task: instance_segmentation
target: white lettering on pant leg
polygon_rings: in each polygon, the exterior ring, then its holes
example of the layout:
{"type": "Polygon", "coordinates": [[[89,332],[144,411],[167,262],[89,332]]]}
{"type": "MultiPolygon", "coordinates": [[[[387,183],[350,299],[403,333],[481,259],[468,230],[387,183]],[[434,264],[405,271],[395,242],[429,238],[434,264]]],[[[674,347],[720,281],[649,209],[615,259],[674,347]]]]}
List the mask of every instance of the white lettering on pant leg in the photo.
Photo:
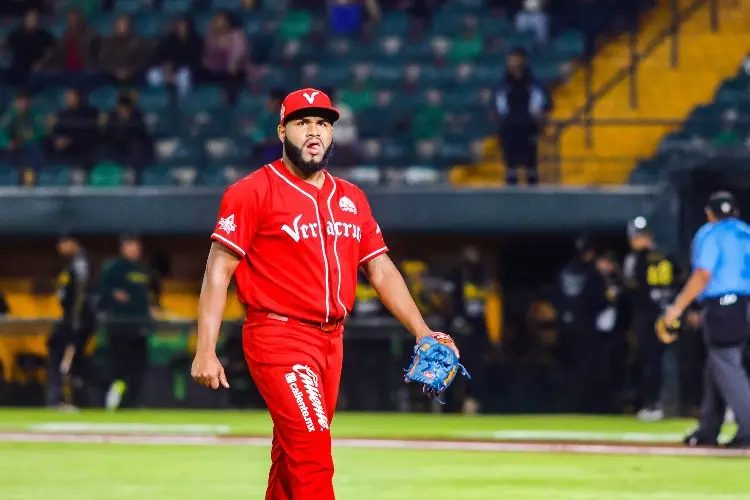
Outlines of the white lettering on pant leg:
{"type": "Polygon", "coordinates": [[[306,426],[309,432],[313,432],[316,430],[308,408],[304,400],[304,395],[297,385],[297,376],[292,372],[285,374],[286,381],[289,385],[293,396],[299,408],[306,426]]]}
{"type": "Polygon", "coordinates": [[[313,411],[316,416],[318,424],[322,430],[329,430],[329,425],[323,404],[322,397],[318,385],[319,385],[318,376],[307,366],[298,364],[293,366],[293,370],[300,378],[306,392],[313,411]]]}

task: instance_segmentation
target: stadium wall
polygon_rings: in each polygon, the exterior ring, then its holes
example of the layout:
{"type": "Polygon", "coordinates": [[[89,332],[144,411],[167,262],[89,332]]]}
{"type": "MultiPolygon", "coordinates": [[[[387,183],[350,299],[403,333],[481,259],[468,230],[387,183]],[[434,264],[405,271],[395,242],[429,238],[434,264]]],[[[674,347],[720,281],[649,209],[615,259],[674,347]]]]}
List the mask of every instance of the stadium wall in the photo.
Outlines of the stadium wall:
{"type": "MultiPolygon", "coordinates": [[[[405,232],[447,232],[461,234],[492,234],[621,229],[630,218],[650,213],[659,195],[659,188],[624,186],[616,188],[571,188],[561,187],[485,189],[459,189],[444,187],[427,189],[407,188],[374,188],[366,190],[375,216],[384,231],[405,232]]],[[[39,188],[34,190],[0,189],[0,234],[16,236],[52,236],[66,230],[91,235],[105,235],[131,231],[146,235],[175,235],[204,234],[213,227],[222,191],[202,189],[159,189],[141,188],[97,190],[93,189],[53,189],[39,188]]]]}

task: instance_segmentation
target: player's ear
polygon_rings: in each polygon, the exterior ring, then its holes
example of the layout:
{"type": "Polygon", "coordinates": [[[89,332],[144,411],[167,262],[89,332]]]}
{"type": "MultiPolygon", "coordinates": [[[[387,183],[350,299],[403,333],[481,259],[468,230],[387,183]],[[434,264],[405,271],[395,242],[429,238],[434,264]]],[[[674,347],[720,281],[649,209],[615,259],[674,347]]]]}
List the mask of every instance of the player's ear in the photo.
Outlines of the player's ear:
{"type": "Polygon", "coordinates": [[[277,132],[280,142],[284,142],[286,131],[284,126],[280,124],[277,128],[277,132]]]}

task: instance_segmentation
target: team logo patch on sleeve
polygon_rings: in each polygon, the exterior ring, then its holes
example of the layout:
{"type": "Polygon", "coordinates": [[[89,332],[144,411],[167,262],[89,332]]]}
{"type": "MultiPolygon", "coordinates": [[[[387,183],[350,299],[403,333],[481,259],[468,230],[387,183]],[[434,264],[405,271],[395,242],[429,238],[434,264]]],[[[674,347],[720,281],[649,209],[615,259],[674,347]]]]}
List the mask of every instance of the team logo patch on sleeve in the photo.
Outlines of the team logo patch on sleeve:
{"type": "Polygon", "coordinates": [[[339,203],[341,210],[355,214],[357,214],[357,210],[355,205],[353,201],[345,196],[340,198],[339,203]]]}
{"type": "Polygon", "coordinates": [[[237,227],[234,221],[235,218],[234,213],[225,218],[220,218],[218,225],[220,229],[228,234],[230,234],[235,231],[237,227]]]}

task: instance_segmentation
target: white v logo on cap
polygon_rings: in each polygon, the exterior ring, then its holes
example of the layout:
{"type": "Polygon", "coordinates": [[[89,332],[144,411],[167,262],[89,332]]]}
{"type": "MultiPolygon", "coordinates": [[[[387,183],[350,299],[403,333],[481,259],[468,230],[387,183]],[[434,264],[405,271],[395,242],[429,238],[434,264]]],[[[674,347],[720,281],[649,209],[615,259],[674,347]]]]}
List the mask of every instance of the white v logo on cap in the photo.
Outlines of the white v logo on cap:
{"type": "Polygon", "coordinates": [[[319,91],[315,91],[311,95],[307,93],[303,93],[303,95],[308,102],[309,104],[313,104],[316,96],[320,93],[319,91]]]}

